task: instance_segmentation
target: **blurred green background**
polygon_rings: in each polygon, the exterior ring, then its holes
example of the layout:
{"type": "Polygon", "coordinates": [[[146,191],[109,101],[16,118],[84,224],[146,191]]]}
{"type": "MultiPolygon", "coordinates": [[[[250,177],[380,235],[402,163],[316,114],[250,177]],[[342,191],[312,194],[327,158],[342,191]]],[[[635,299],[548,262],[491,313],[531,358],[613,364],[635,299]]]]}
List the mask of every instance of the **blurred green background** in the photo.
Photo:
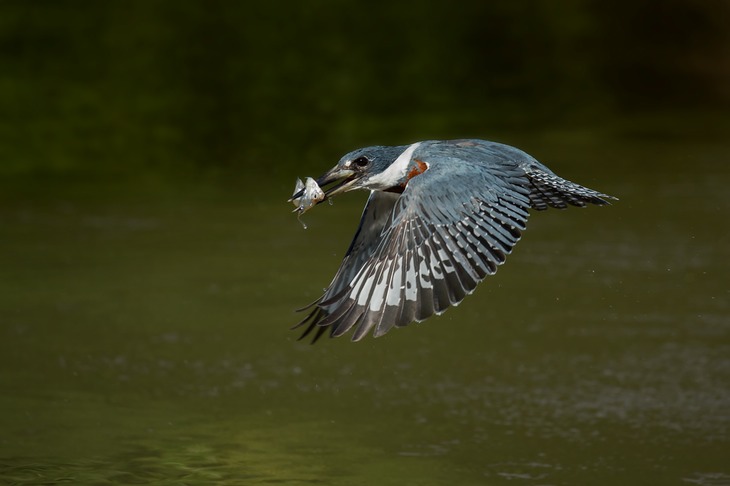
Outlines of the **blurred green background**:
{"type": "Polygon", "coordinates": [[[507,132],[537,131],[559,127],[690,133],[727,130],[726,112],[730,103],[730,32],[726,29],[730,8],[727,2],[696,0],[598,2],[589,0],[508,2],[372,2],[365,4],[334,1],[292,2],[238,2],[213,0],[202,2],[129,1],[93,2],[56,1],[3,2],[0,23],[0,105],[4,113],[0,137],[0,175],[51,176],[83,172],[132,175],[150,171],[167,173],[219,171],[291,178],[299,167],[322,169],[351,148],[371,144],[399,144],[418,139],[474,136],[484,139],[507,132]],[[687,123],[647,124],[647,117],[681,119],[687,123]],[[713,114],[723,120],[707,122],[704,117],[713,114]]]}
{"type": "Polygon", "coordinates": [[[716,0],[467,2],[33,1],[0,1],[0,484],[335,484],[339,485],[626,484],[729,484],[730,350],[730,198],[730,3],[716,0]],[[566,178],[620,198],[610,207],[538,213],[508,263],[460,306],[427,322],[354,344],[344,338],[308,345],[288,329],[299,318],[292,310],[315,299],[334,273],[358,222],[364,195],[346,195],[305,215],[305,232],[286,201],[297,177],[319,175],[356,147],[459,137],[487,138],[519,146],[566,178]]]}

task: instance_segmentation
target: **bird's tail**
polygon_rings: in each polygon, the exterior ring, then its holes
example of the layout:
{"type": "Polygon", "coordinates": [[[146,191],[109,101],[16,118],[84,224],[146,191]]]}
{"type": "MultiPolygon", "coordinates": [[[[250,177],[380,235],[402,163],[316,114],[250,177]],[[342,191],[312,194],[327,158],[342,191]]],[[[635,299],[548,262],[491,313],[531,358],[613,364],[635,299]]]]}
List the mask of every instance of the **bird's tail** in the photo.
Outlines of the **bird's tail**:
{"type": "Polygon", "coordinates": [[[544,210],[550,207],[563,209],[570,205],[584,207],[588,204],[603,205],[611,204],[609,200],[618,200],[616,198],[585,187],[562,178],[549,171],[545,171],[535,167],[526,167],[525,171],[531,185],[531,191],[529,195],[532,209],[544,210]]]}

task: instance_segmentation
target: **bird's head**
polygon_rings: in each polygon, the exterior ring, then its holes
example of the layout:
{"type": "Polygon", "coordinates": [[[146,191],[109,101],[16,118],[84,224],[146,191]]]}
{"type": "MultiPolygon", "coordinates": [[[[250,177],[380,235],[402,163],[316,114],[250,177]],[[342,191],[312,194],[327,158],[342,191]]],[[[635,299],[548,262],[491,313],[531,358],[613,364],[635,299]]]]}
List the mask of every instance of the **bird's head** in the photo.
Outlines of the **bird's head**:
{"type": "MultiPolygon", "coordinates": [[[[357,189],[384,190],[404,184],[407,180],[407,170],[413,150],[417,144],[409,146],[376,146],[358,149],[343,156],[335,166],[315,181],[320,187],[331,186],[325,190],[325,200],[337,194],[357,189]]],[[[293,198],[297,197],[296,193],[293,198]]]]}

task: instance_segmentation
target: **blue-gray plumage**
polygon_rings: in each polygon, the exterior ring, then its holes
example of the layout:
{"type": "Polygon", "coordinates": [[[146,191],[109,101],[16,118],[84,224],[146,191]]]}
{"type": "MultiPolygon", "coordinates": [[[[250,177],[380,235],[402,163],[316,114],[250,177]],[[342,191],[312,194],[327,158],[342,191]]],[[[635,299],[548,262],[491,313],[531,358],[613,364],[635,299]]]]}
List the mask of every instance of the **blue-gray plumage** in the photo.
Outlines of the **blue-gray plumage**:
{"type": "Polygon", "coordinates": [[[371,191],[356,234],[331,284],[317,301],[304,308],[312,311],[295,327],[306,326],[302,338],[315,331],[314,342],[328,329],[333,338],[354,329],[352,340],[357,341],[371,331],[377,337],[396,327],[423,320],[461,302],[487,276],[495,273],[519,239],[526,226],[529,209],[565,208],[569,205],[582,207],[589,203],[603,205],[613,198],[561,178],[525,152],[504,144],[479,140],[421,141],[407,146],[388,147],[380,146],[358,149],[344,156],[337,165],[316,182],[321,186],[340,182],[326,191],[326,199],[346,190],[363,189],[371,191]]]}

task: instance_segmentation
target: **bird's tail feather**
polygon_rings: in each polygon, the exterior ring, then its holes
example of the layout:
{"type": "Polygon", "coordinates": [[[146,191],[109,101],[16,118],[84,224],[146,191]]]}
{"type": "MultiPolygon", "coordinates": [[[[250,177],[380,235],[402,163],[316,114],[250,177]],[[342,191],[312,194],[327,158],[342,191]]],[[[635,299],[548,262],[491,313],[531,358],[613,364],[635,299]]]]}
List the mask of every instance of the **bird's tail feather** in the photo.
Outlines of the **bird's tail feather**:
{"type": "Polygon", "coordinates": [[[531,191],[529,195],[532,209],[543,210],[549,207],[564,209],[569,205],[584,207],[588,204],[603,205],[610,204],[609,200],[618,200],[616,198],[585,187],[562,178],[551,172],[546,172],[533,167],[526,170],[526,174],[531,184],[531,191]]]}

